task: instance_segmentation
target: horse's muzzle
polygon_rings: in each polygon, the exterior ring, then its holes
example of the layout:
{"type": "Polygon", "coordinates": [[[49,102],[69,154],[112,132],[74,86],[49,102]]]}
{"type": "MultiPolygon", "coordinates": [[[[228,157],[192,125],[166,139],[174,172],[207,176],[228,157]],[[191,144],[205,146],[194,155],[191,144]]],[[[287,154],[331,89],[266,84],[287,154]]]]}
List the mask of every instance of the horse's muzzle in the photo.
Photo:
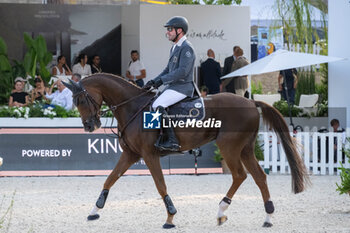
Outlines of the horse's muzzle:
{"type": "Polygon", "coordinates": [[[102,123],[98,120],[88,120],[90,121],[86,121],[82,124],[84,125],[84,130],[87,132],[92,132],[97,129],[100,128],[101,124],[102,123]]]}

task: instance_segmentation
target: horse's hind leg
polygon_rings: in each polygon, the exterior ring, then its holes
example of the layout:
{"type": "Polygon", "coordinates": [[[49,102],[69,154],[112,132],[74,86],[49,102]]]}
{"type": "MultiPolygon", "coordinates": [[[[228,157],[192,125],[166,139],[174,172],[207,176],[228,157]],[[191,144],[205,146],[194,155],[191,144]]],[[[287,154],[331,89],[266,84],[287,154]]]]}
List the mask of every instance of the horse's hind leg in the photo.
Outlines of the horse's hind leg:
{"type": "Polygon", "coordinates": [[[241,156],[243,162],[246,168],[250,173],[261,192],[265,208],[265,210],[267,214],[266,219],[263,225],[263,227],[271,227],[272,225],[271,220],[271,216],[274,211],[274,207],[273,203],[270,199],[270,195],[269,190],[267,184],[266,175],[258,163],[258,162],[255,157],[254,152],[254,148],[255,142],[253,142],[247,145],[246,145],[242,151],[241,156]]]}
{"type": "Polygon", "coordinates": [[[98,199],[89,216],[88,215],[88,220],[94,220],[99,218],[99,215],[97,214],[98,210],[103,208],[105,204],[109,191],[109,190],[118,179],[126,172],[129,167],[140,159],[140,156],[130,153],[128,153],[124,151],[121,156],[117,164],[111,173],[107,178],[104,184],[103,190],[102,191],[98,199]]]}
{"type": "Polygon", "coordinates": [[[222,225],[227,219],[228,218],[224,215],[224,211],[227,210],[231,202],[231,200],[237,190],[244,180],[246,179],[247,175],[243,166],[241,162],[240,153],[240,149],[236,145],[230,146],[233,144],[226,143],[226,145],[220,144],[218,143],[219,148],[221,153],[229,168],[232,174],[233,181],[231,186],[226,195],[219,204],[219,210],[217,216],[218,225],[222,225]]]}
{"type": "Polygon", "coordinates": [[[162,198],[166,207],[167,213],[167,218],[166,223],[162,227],[166,229],[173,228],[176,226],[173,223],[173,218],[177,211],[170,197],[167,193],[167,188],[165,183],[164,178],[160,164],[159,156],[157,155],[153,155],[151,156],[144,156],[144,160],[150,171],[158,191],[162,198]]]}

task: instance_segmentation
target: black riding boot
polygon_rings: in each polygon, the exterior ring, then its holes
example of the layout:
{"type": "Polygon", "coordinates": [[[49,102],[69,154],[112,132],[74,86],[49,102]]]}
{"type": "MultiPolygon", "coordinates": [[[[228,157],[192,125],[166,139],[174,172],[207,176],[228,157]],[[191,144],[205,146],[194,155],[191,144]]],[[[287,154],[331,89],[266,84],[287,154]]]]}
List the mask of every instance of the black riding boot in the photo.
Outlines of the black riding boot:
{"type": "MultiPolygon", "coordinates": [[[[171,124],[166,124],[171,126],[167,128],[162,127],[163,134],[160,135],[156,143],[155,142],[155,147],[162,151],[178,151],[180,150],[180,146],[177,139],[171,124]]],[[[160,106],[156,109],[163,115],[167,115],[167,113],[163,107],[160,106]]],[[[167,121],[169,121],[168,117],[164,119],[167,121]]]]}

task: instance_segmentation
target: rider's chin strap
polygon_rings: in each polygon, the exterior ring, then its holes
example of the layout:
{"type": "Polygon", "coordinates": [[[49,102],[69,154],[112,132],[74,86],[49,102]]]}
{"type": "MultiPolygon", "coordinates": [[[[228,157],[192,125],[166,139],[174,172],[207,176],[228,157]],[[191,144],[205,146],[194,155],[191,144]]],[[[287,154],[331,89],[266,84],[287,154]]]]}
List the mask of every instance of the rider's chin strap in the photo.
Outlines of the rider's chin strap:
{"type": "Polygon", "coordinates": [[[183,32],[179,33],[177,31],[178,28],[174,28],[176,33],[176,37],[171,41],[175,43],[178,37],[178,36],[183,32]]]}

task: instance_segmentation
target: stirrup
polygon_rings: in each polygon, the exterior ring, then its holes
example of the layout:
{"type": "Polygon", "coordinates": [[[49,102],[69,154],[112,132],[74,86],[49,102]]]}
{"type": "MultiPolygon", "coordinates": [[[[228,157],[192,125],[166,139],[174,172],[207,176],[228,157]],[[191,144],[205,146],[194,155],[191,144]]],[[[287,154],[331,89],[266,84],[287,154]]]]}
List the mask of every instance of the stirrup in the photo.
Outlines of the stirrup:
{"type": "Polygon", "coordinates": [[[181,146],[177,144],[172,144],[171,147],[166,147],[162,144],[157,142],[157,143],[154,144],[154,145],[158,150],[163,151],[167,151],[180,152],[181,146]]]}

